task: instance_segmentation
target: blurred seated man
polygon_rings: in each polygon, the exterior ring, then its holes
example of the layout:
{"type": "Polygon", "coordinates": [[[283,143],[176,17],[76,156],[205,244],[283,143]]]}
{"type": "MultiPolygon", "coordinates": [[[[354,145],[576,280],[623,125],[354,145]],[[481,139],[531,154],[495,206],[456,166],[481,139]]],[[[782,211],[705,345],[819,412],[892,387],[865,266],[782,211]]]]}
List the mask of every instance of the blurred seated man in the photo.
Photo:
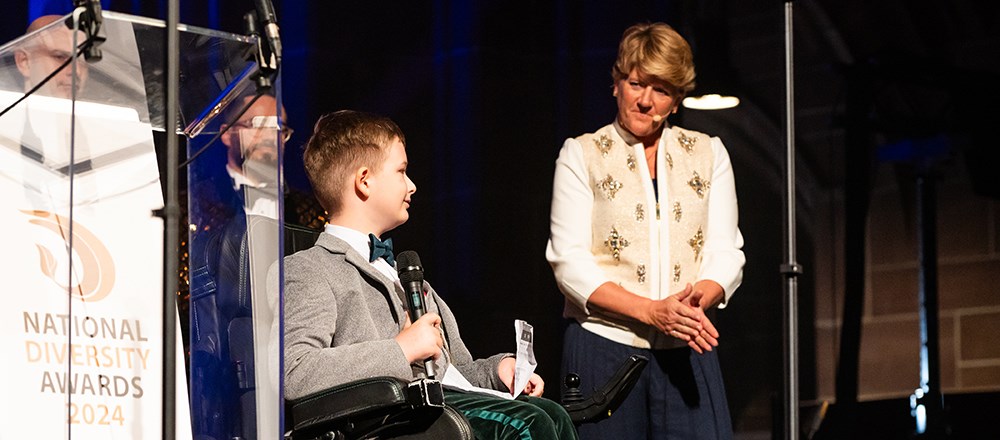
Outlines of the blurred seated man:
{"type": "Polygon", "coordinates": [[[252,346],[238,332],[234,335],[231,327],[234,320],[252,317],[252,298],[247,231],[248,215],[257,215],[277,219],[276,183],[272,177],[277,167],[277,142],[274,129],[252,127],[254,118],[276,116],[278,104],[273,96],[264,95],[257,99],[230,127],[226,125],[254,96],[245,96],[233,101],[221,118],[224,122],[220,129],[228,129],[219,139],[225,148],[225,160],[221,164],[218,152],[207,154],[191,165],[189,222],[192,226],[191,243],[191,333],[192,409],[195,415],[195,433],[216,438],[255,438],[254,406],[240,403],[246,399],[253,403],[254,388],[252,346]]]}
{"type": "Polygon", "coordinates": [[[262,367],[254,364],[252,340],[242,331],[251,320],[268,320],[266,305],[260,304],[254,310],[253,301],[261,297],[262,281],[250,263],[257,256],[259,265],[264,260],[280,257],[275,236],[279,194],[285,198],[285,223],[309,226],[322,214],[310,196],[294,191],[282,190],[277,180],[279,146],[290,140],[292,130],[284,126],[285,110],[281,111],[281,130],[276,129],[278,103],[274,96],[264,94],[251,103],[253,95],[241,96],[232,102],[220,118],[223,122],[219,130],[226,130],[219,139],[224,151],[217,145],[191,165],[189,222],[192,227],[190,254],[191,280],[190,288],[191,332],[192,409],[195,415],[195,433],[220,438],[256,438],[254,394],[261,391],[256,389],[253,374],[262,367]],[[248,232],[248,224],[266,226],[248,232]],[[233,122],[241,109],[248,104],[249,108],[233,122]]]}

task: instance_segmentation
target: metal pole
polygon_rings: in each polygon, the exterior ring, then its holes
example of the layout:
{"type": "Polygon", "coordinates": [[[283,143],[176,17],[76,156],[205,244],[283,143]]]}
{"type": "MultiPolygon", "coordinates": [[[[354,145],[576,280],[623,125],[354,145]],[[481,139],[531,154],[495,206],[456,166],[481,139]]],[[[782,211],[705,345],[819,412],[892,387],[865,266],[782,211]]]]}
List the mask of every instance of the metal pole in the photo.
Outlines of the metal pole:
{"type": "Polygon", "coordinates": [[[796,207],[794,108],[793,37],[793,1],[785,1],[785,43],[786,95],[786,139],[787,145],[786,156],[785,233],[785,249],[786,259],[781,268],[781,273],[785,279],[784,306],[785,321],[784,326],[784,349],[786,356],[784,360],[784,438],[788,440],[797,440],[799,436],[798,422],[799,418],[798,361],[797,277],[803,272],[796,260],[796,207]]]}
{"type": "Polygon", "coordinates": [[[176,131],[178,114],[179,68],[179,0],[168,0],[165,35],[166,39],[165,105],[166,169],[166,196],[164,214],[164,276],[163,315],[163,396],[162,439],[167,440],[175,440],[176,384],[176,294],[178,290],[178,265],[179,223],[180,211],[178,201],[178,140],[176,131]]]}
{"type": "Polygon", "coordinates": [[[938,302],[936,217],[936,187],[930,165],[917,166],[916,189],[919,270],[918,275],[918,289],[921,345],[920,350],[920,387],[916,390],[911,403],[916,421],[916,433],[918,438],[942,438],[946,431],[946,424],[943,419],[943,401],[940,382],[940,358],[938,302]]]}

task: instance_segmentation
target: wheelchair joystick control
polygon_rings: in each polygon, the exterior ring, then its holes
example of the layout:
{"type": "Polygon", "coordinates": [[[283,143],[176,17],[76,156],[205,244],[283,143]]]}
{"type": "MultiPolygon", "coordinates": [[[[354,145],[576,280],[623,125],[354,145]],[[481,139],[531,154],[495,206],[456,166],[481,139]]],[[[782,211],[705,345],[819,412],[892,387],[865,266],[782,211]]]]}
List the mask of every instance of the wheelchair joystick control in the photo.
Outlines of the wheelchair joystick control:
{"type": "Polygon", "coordinates": [[[562,398],[562,402],[564,405],[576,403],[583,401],[584,399],[580,390],[580,378],[576,373],[571,373],[566,375],[564,383],[566,388],[562,398]]]}

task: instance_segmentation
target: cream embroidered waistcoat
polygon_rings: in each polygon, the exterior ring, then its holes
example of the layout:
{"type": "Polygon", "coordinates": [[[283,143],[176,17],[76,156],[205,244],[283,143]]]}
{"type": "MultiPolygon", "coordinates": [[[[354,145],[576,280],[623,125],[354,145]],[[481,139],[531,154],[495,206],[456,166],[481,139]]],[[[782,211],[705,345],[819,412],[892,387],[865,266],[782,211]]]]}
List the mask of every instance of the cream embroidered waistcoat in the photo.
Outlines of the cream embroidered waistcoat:
{"type": "MultiPolygon", "coordinates": [[[[707,223],[708,200],[714,159],[709,137],[705,134],[673,127],[664,130],[657,153],[658,169],[665,173],[658,176],[659,204],[654,194],[642,145],[626,134],[635,144],[627,142],[612,123],[591,134],[586,134],[577,138],[582,147],[594,196],[592,220],[592,254],[609,279],[634,293],[653,299],[661,299],[681,290],[687,282],[696,282],[707,223]],[[661,234],[669,234],[670,256],[662,248],[661,234]]],[[[584,319],[584,326],[598,324],[613,328],[618,342],[642,348],[669,348],[687,345],[677,339],[660,334],[653,328],[634,322],[593,313],[584,319]]]]}

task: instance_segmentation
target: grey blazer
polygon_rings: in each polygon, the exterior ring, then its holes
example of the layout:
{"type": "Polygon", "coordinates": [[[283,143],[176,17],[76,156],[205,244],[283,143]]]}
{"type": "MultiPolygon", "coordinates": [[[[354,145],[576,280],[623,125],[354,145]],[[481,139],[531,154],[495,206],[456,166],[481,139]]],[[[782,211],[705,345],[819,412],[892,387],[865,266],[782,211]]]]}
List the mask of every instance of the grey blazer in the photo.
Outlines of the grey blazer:
{"type": "MultiPolygon", "coordinates": [[[[403,291],[398,285],[379,272],[347,243],[327,233],[323,233],[312,248],[285,257],[284,324],[285,399],[294,399],[338,385],[368,377],[389,376],[412,380],[418,366],[411,366],[393,338],[399,333],[406,318],[403,291]]],[[[473,384],[480,387],[508,391],[497,375],[498,362],[511,354],[498,354],[486,359],[474,360],[460,337],[456,320],[443,300],[425,283],[430,293],[427,309],[440,314],[444,329],[447,359],[473,384]]],[[[443,374],[443,355],[438,362],[438,375],[443,374]]]]}

